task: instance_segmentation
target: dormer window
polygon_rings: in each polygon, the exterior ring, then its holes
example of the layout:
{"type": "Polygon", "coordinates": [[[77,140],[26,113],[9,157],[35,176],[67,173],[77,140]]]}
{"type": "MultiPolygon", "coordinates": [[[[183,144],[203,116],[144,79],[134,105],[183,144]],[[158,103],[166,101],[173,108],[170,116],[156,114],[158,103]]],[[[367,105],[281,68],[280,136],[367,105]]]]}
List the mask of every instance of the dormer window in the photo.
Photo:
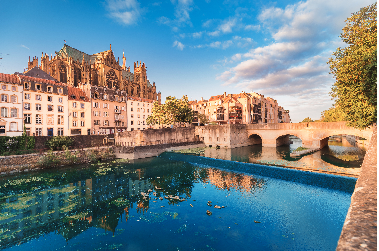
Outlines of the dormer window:
{"type": "Polygon", "coordinates": [[[48,86],[47,89],[47,91],[51,93],[52,91],[53,93],[53,88],[50,86],[48,86]]]}
{"type": "Polygon", "coordinates": [[[96,91],[94,95],[94,96],[96,99],[99,98],[99,95],[96,91]]]}
{"type": "Polygon", "coordinates": [[[107,100],[108,96],[109,95],[104,94],[103,99],[106,100],[107,100]]]}
{"type": "Polygon", "coordinates": [[[72,100],[73,99],[76,99],[76,96],[75,95],[71,95],[72,100]]]}
{"type": "Polygon", "coordinates": [[[41,85],[37,84],[36,86],[36,90],[39,91],[41,90],[41,85]]]}
{"type": "Polygon", "coordinates": [[[80,99],[84,101],[85,99],[85,97],[84,96],[80,96],[80,99]]]}
{"type": "Polygon", "coordinates": [[[63,93],[63,89],[62,88],[58,88],[58,93],[61,93],[59,94],[63,93]]]}
{"type": "Polygon", "coordinates": [[[30,83],[26,82],[25,84],[24,82],[24,87],[25,89],[29,89],[30,87],[30,83]]]}

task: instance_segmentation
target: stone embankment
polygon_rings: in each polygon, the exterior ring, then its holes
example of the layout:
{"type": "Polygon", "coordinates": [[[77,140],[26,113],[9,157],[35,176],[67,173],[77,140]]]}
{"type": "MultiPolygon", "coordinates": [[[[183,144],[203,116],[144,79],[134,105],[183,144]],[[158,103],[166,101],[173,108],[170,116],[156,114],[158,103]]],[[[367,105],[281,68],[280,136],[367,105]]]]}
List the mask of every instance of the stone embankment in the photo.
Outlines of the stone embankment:
{"type": "Polygon", "coordinates": [[[361,173],[357,181],[354,192],[351,199],[351,203],[345,221],[338,244],[337,250],[377,250],[377,128],[375,127],[371,142],[363,162],[361,173]]]}
{"type": "Polygon", "coordinates": [[[60,151],[37,153],[21,155],[4,156],[0,156],[0,175],[8,174],[25,171],[42,169],[43,168],[49,168],[49,166],[43,166],[43,160],[46,159],[49,154],[56,160],[57,160],[56,164],[60,165],[75,164],[79,164],[102,160],[110,160],[115,158],[112,147],[94,147],[81,149],[77,149],[65,151],[60,151]],[[71,157],[71,160],[75,160],[73,164],[67,159],[71,157]]]}

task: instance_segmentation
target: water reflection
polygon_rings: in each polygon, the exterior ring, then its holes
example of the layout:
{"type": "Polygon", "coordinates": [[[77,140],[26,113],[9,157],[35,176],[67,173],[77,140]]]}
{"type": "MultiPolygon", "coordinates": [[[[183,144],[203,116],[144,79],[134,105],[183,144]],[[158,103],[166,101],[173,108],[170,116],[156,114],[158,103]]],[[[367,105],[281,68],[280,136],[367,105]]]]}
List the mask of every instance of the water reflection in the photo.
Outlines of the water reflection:
{"type": "MultiPolygon", "coordinates": [[[[78,172],[78,168],[21,175],[4,178],[0,181],[0,243],[2,249],[21,244],[53,232],[61,236],[68,242],[90,228],[96,228],[111,232],[113,236],[119,234],[117,227],[121,222],[127,223],[131,215],[136,213],[141,215],[140,219],[149,222],[159,222],[171,217],[175,219],[179,215],[175,212],[166,212],[159,214],[152,212],[148,213],[152,203],[164,201],[169,205],[177,205],[190,199],[194,183],[210,184],[221,190],[234,190],[243,193],[252,193],[264,187],[265,183],[262,179],[257,179],[251,176],[227,172],[212,168],[201,168],[180,162],[171,162],[163,161],[158,158],[154,158],[147,161],[137,161],[129,165],[105,165],[85,167],[78,172]]],[[[187,227],[183,227],[182,231],[187,227]]]]}
{"type": "Polygon", "coordinates": [[[340,141],[330,140],[328,146],[319,151],[299,157],[291,157],[290,153],[298,147],[301,146],[301,139],[291,138],[294,143],[288,146],[272,147],[262,147],[261,145],[257,145],[245,147],[233,148],[234,149],[226,148],[217,149],[215,148],[206,148],[201,155],[207,157],[228,160],[252,163],[264,164],[287,167],[302,169],[312,169],[324,172],[329,172],[338,173],[356,176],[360,174],[360,169],[365,153],[365,149],[349,142],[344,136],[340,141]]]}

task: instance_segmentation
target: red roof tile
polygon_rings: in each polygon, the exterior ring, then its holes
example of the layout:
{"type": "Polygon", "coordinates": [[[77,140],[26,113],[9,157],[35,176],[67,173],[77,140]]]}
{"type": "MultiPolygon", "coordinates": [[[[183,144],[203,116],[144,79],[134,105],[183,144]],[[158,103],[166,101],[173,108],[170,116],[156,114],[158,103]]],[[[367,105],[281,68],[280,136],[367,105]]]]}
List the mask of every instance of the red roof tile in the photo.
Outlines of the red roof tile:
{"type": "Polygon", "coordinates": [[[6,74],[0,73],[0,81],[2,82],[16,84],[20,84],[21,82],[18,76],[11,74],[6,74]]]}
{"type": "Polygon", "coordinates": [[[21,75],[19,75],[20,78],[26,81],[31,81],[43,83],[50,84],[58,85],[63,86],[67,86],[66,84],[58,82],[52,81],[54,80],[50,80],[39,78],[33,77],[21,75]]]}
{"type": "Polygon", "coordinates": [[[74,100],[81,101],[90,102],[89,98],[86,95],[84,91],[78,88],[68,86],[68,99],[70,100],[74,100]],[[84,99],[80,98],[83,97],[84,97],[84,99]]]}

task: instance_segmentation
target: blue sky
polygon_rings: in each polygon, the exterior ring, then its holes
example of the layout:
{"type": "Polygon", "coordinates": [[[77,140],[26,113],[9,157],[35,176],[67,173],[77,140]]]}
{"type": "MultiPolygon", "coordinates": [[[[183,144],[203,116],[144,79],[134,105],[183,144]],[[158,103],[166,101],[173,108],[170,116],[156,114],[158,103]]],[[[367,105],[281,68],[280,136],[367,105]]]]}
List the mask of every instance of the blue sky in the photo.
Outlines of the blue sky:
{"type": "Polygon", "coordinates": [[[307,116],[318,120],[322,111],[330,108],[333,102],[328,94],[334,81],[326,62],[336,48],[344,45],[338,37],[344,26],[346,18],[363,7],[373,3],[373,1],[335,0],[281,1],[178,0],[156,1],[126,0],[82,1],[70,0],[38,1],[0,1],[0,73],[22,72],[26,68],[29,56],[41,56],[42,52],[50,55],[61,49],[65,39],[67,44],[81,51],[92,54],[108,50],[110,43],[116,57],[121,57],[124,50],[127,66],[133,67],[133,63],[137,61],[145,62],[149,81],[156,82],[158,90],[162,92],[162,97],[188,95],[190,100],[208,99],[212,95],[226,93],[255,92],[277,99],[280,105],[289,110],[293,122],[298,122],[307,116]]]}

